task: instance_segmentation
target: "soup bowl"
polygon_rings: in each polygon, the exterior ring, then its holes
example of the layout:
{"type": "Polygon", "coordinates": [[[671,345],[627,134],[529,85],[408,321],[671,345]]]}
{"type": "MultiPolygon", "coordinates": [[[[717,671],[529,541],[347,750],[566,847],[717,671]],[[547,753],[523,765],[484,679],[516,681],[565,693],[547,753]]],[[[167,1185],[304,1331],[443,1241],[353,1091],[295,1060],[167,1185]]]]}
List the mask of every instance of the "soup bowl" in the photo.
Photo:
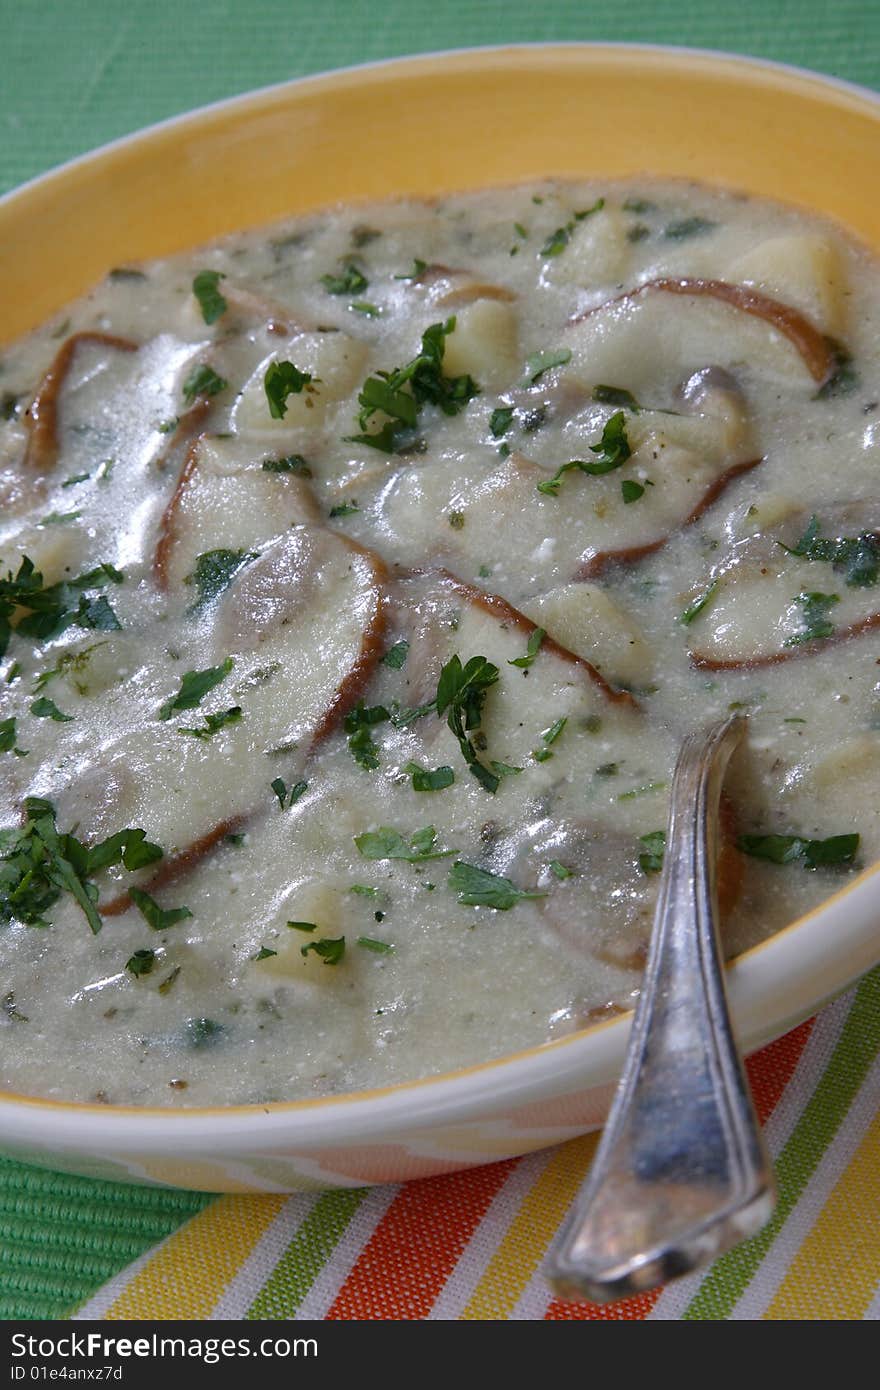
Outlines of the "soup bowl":
{"type": "MultiPolygon", "coordinates": [[[[709,53],[632,46],[552,45],[484,49],[406,59],[308,78],[221,103],[127,138],[56,170],[0,200],[0,288],[4,337],[15,338],[48,317],[116,264],[173,253],[226,233],[328,205],[402,195],[426,196],[538,179],[650,175],[692,178],[803,206],[836,219],[875,250],[880,250],[880,100],[872,93],[802,71],[709,53]]],[[[67,1103],[0,1094],[0,1151],[29,1162],[97,1177],[215,1191],[273,1192],[396,1181],[446,1172],[545,1147],[601,1125],[621,1066],[631,1019],[626,1014],[556,1041],[465,1069],[379,1090],[292,1103],[170,1110],[67,1103]]],[[[822,906],[730,963],[728,979],[735,1024],[744,1051],[752,1051],[794,1026],[880,959],[880,873],[877,865],[852,879],[822,906]]]]}

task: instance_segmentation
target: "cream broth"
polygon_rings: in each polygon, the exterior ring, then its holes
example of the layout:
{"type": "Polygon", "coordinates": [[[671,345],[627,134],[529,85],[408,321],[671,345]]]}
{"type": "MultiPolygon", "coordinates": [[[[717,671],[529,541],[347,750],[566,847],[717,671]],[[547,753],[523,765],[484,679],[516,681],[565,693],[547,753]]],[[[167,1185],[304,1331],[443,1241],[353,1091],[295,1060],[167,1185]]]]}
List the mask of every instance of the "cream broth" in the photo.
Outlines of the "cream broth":
{"type": "Polygon", "coordinates": [[[735,708],[750,713],[749,739],[733,763],[725,800],[721,887],[728,952],[753,945],[827,897],[880,853],[880,496],[880,278],[875,262],[836,228],[789,208],[685,183],[558,184],[327,212],[140,267],[120,267],[50,324],[1,354],[0,405],[0,1085],[42,1097],[175,1106],[288,1100],[398,1082],[534,1046],[629,1006],[638,989],[662,859],[670,771],[682,734],[735,708]]]}

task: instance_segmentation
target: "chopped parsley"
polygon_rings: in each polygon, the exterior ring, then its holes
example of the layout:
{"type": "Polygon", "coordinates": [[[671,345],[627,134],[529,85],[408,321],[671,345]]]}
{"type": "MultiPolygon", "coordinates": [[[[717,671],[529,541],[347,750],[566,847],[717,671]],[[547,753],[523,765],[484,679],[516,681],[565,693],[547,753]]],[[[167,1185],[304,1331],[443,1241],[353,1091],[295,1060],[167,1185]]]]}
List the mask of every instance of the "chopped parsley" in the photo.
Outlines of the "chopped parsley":
{"type": "Polygon", "coordinates": [[[853,863],[859,846],[861,836],[857,833],[833,836],[825,839],[810,839],[792,835],[741,835],[737,841],[737,847],[745,854],[777,864],[786,864],[802,858],[805,868],[813,870],[825,867],[853,863]]]}
{"type": "Polygon", "coordinates": [[[133,887],[128,890],[132,901],[152,929],[159,931],[166,930],[180,921],[191,918],[193,914],[188,907],[183,907],[164,909],[147,893],[141,889],[133,887]]]}
{"type": "Polygon", "coordinates": [[[375,725],[390,719],[390,712],[382,705],[366,708],[362,700],[346,716],[344,722],[344,730],[348,735],[348,746],[356,761],[366,770],[376,770],[379,766],[378,749],[372,739],[370,731],[375,725]]]}
{"type": "Polygon", "coordinates": [[[359,269],[353,264],[349,263],[341,275],[325,274],[320,277],[320,282],[328,293],[332,295],[359,294],[368,288],[369,282],[359,269]]]}
{"type": "Polygon", "coordinates": [[[402,860],[414,863],[443,858],[455,854],[456,850],[439,850],[435,848],[436,832],[433,826],[428,826],[412,834],[408,842],[398,831],[391,827],[381,827],[376,831],[364,832],[354,838],[355,845],[362,856],[371,860],[402,860]]]}
{"type": "Polygon", "coordinates": [[[815,394],[813,399],[822,400],[849,395],[860,385],[860,377],[853,363],[852,355],[843,345],[833,340],[828,340],[833,352],[834,370],[830,377],[815,394]]]}
{"type": "Polygon", "coordinates": [[[819,592],[801,592],[794,601],[802,607],[803,630],[784,641],[784,646],[789,647],[827,638],[834,634],[835,628],[829,617],[830,609],[839,602],[839,596],[835,594],[827,594],[819,592]]]}
{"type": "Polygon", "coordinates": [[[360,509],[356,500],[335,505],[331,508],[328,514],[330,519],[339,518],[358,513],[360,509]]]}
{"type": "Polygon", "coordinates": [[[630,391],[624,388],[608,385],[598,384],[593,388],[592,397],[594,402],[611,405],[630,410],[634,414],[639,413],[640,406],[630,391]]]}
{"type": "Polygon", "coordinates": [[[552,859],[548,865],[549,869],[558,880],[563,881],[573,876],[574,871],[566,866],[557,859],[552,859]]]}
{"type": "Polygon", "coordinates": [[[382,310],[376,305],[366,301],[354,301],[348,306],[350,311],[358,313],[372,318],[381,316],[382,310]]]}
{"type": "Polygon", "coordinates": [[[546,372],[560,366],[564,366],[570,361],[572,353],[570,349],[544,349],[536,352],[527,357],[525,364],[525,374],[524,385],[536,384],[546,372]]]}
{"type": "MultiPolygon", "coordinates": [[[[52,640],[73,624],[88,628],[100,627],[105,619],[95,600],[88,599],[84,591],[101,588],[110,583],[122,583],[125,575],[110,564],[104,563],[72,580],[62,581],[45,588],[42,575],[25,555],[21,560],[17,573],[8,572],[6,578],[0,578],[0,657],[5,655],[12,632],[41,641],[52,640]],[[28,610],[12,629],[11,619],[19,609],[28,610]]],[[[116,629],[120,626],[107,603],[106,608],[116,629]]]]}
{"type": "Polygon", "coordinates": [[[282,811],[293,806],[307,790],[308,785],[307,781],[299,781],[292,785],[289,791],[284,781],[280,777],[273,780],[270,785],[278,800],[282,811]]]}
{"type": "Polygon", "coordinates": [[[156,954],[153,949],[137,949],[126,962],[125,969],[136,978],[151,974],[155,966],[156,954]]]}
{"type": "Polygon", "coordinates": [[[261,466],[264,471],[279,473],[291,473],[304,478],[309,478],[313,476],[310,466],[302,455],[295,454],[277,458],[268,458],[263,461],[261,466]]]}
{"type": "Polygon", "coordinates": [[[192,290],[201,310],[204,322],[209,325],[217,321],[227,310],[228,304],[219,289],[219,281],[226,277],[219,271],[203,270],[196,275],[192,283],[192,290]]]}
{"type": "Polygon", "coordinates": [[[12,752],[19,756],[26,756],[26,752],[16,747],[17,735],[15,716],[0,720],[0,753],[7,752],[12,752]]]}
{"type": "Polygon", "coordinates": [[[567,723],[567,717],[561,717],[555,721],[546,729],[542,731],[541,736],[543,747],[532,751],[532,756],[536,762],[543,762],[552,757],[551,745],[559,738],[567,723]]]}
{"type": "Polygon", "coordinates": [[[538,254],[544,257],[554,257],[559,255],[567,246],[578,223],[601,210],[605,205],[605,199],[600,197],[590,208],[574,213],[573,217],[568,222],[551,233],[542,246],[538,254]]]}
{"type": "Polygon", "coordinates": [[[458,530],[462,529],[465,525],[466,519],[465,513],[460,511],[454,511],[449,514],[449,523],[452,528],[458,530]]]}
{"type": "Polygon", "coordinates": [[[609,418],[604,427],[601,439],[598,444],[589,446],[591,452],[598,456],[596,461],[573,460],[561,466],[553,477],[537,484],[538,491],[546,495],[557,496],[564,475],[570,471],[577,470],[592,476],[602,476],[622,466],[631,456],[632,452],[626,433],[626,418],[623,411],[618,411],[609,418]]]}
{"type": "Polygon", "coordinates": [[[864,533],[858,537],[822,538],[820,520],[813,515],[804,533],[792,548],[779,543],[788,554],[811,561],[826,562],[831,564],[835,572],[843,574],[846,586],[856,588],[872,587],[877,583],[880,572],[880,537],[871,533],[864,533]]]}
{"type": "Polygon", "coordinates": [[[349,892],[359,895],[374,898],[379,897],[379,890],[372,886],[361,884],[354,884],[349,887],[349,892]]]}
{"type": "Polygon", "coordinates": [[[227,1030],[221,1024],[209,1018],[190,1018],[184,1022],[184,1034],[187,1042],[194,1049],[198,1050],[216,1045],[225,1034],[227,1030]]]}
{"type": "Polygon", "coordinates": [[[360,408],[358,420],[362,433],[349,437],[352,442],[363,443],[387,453],[395,452],[402,436],[416,427],[420,409],[426,404],[432,404],[451,416],[459,413],[480,389],[468,374],[450,378],[442,373],[446,337],[454,330],[456,321],[454,315],[444,323],[437,323],[427,328],[422,336],[420,352],[406,364],[389,372],[381,371],[367,379],[358,397],[360,408]],[[378,410],[390,417],[378,431],[368,431],[368,425],[378,410]]]}
{"type": "Polygon", "coordinates": [[[398,670],[402,668],[406,661],[410,645],[406,639],[401,639],[385,652],[381,659],[383,664],[394,670],[398,670]]]}
{"type": "Polygon", "coordinates": [[[257,558],[256,553],[239,550],[218,549],[201,553],[197,558],[194,571],[184,579],[185,584],[193,586],[196,591],[196,598],[189,612],[196,613],[207,607],[229,587],[239,570],[257,558]]]}
{"type": "Polygon", "coordinates": [[[698,616],[711,605],[717,595],[721,582],[720,578],[715,580],[692,601],[679,617],[679,621],[686,626],[691,625],[698,616]]]}
{"type": "Polygon", "coordinates": [[[62,488],[67,488],[81,483],[90,479],[90,473],[81,473],[79,474],[70,476],[61,484],[62,488]]]}
{"type": "Polygon", "coordinates": [[[536,658],[546,633],[543,628],[536,627],[529,636],[525,655],[508,661],[508,664],[526,670],[530,668],[536,658]]]}
{"type": "Polygon", "coordinates": [[[314,951],[325,965],[336,965],[343,960],[345,952],[345,936],[336,939],[324,938],[304,944],[300,949],[302,956],[306,958],[310,951],[314,951]]]}
{"type": "Polygon", "coordinates": [[[445,789],[454,783],[454,770],[445,764],[433,770],[424,769],[414,762],[408,762],[405,766],[404,771],[411,774],[413,790],[423,792],[430,792],[445,789]]]}
{"type": "Polygon", "coordinates": [[[645,846],[645,850],[639,854],[638,863],[643,873],[650,874],[660,872],[663,864],[666,840],[666,834],[662,829],[639,836],[640,842],[645,846]]]}
{"type": "Polygon", "coordinates": [[[184,382],[182,388],[185,404],[190,408],[198,397],[211,398],[227,388],[228,382],[223,378],[208,364],[200,364],[194,368],[184,382]]]}
{"type": "Polygon", "coordinates": [[[377,954],[386,954],[394,951],[394,945],[364,936],[359,936],[356,940],[356,944],[361,947],[377,954]]]}
{"type": "Polygon", "coordinates": [[[189,671],[183,676],[178,694],[163,703],[158,712],[158,718],[163,721],[169,719],[172,713],[197,707],[206,694],[224,680],[234,667],[233,659],[228,657],[219,666],[201,671],[189,671]]]}
{"type": "Polygon", "coordinates": [[[255,961],[261,961],[265,959],[277,956],[277,951],[262,945],[258,951],[250,957],[250,960],[255,961]]]}
{"type": "Polygon", "coordinates": [[[63,513],[53,512],[42,518],[38,524],[41,528],[52,525],[63,524],[77,520],[82,516],[80,510],[67,513],[63,513]]]}
{"type": "Polygon", "coordinates": [[[624,504],[630,504],[639,500],[644,494],[645,490],[645,486],[633,480],[626,479],[621,481],[621,493],[624,504]]]}
{"type": "Polygon", "coordinates": [[[234,706],[224,711],[205,715],[205,724],[200,727],[179,727],[176,732],[191,736],[203,741],[207,741],[223,728],[231,724],[240,722],[242,718],[242,710],[240,706],[234,706]]]}
{"type": "Polygon", "coordinates": [[[406,281],[416,280],[421,276],[427,268],[427,263],[419,258],[414,258],[412,270],[403,274],[396,275],[392,278],[399,280],[406,281]]]}
{"type": "Polygon", "coordinates": [[[93,933],[97,934],[103,925],[97,909],[98,891],[90,876],[101,869],[122,863],[131,870],[163,856],[160,848],[146,841],[144,831],[132,829],[120,832],[90,849],[71,833],[63,834],[57,831],[55,807],[48,800],[31,797],[24,801],[24,825],[0,830],[0,922],[18,921],[28,926],[45,927],[49,925],[43,915],[65,892],[69,893],[81,908],[93,933]]]}
{"type": "Polygon", "coordinates": [[[547,893],[522,891],[509,879],[463,861],[456,861],[450,870],[448,878],[448,887],[458,895],[458,902],[463,905],[492,908],[496,910],[509,910],[521,901],[545,897],[547,893]]]}
{"type": "Polygon", "coordinates": [[[510,428],[515,413],[513,407],[498,407],[492,411],[489,422],[489,427],[492,437],[496,439],[502,438],[510,428]]]}
{"type": "Polygon", "coordinates": [[[46,697],[40,697],[30,704],[30,713],[37,718],[48,718],[56,722],[73,722],[73,717],[63,713],[53,701],[46,697]]]}
{"type": "Polygon", "coordinates": [[[664,790],[667,784],[662,781],[642,785],[629,790],[618,795],[617,800],[622,801],[632,800],[644,795],[664,790]]]}
{"type": "Polygon", "coordinates": [[[264,388],[269,406],[270,416],[274,419],[282,419],[287,411],[287,400],[291,394],[300,394],[313,380],[310,373],[300,371],[292,362],[285,360],[271,363],[264,374],[264,388]]]}
{"type": "Polygon", "coordinates": [[[499,776],[479,759],[474,742],[468,735],[480,729],[483,707],[487,691],[497,682],[500,674],[497,667],[482,656],[474,656],[463,666],[457,654],[441,669],[436,696],[437,715],[442,718],[446,713],[448,727],[458,740],[460,749],[471,773],[488,792],[495,793],[499,784],[499,776]]]}
{"type": "Polygon", "coordinates": [[[663,230],[663,236],[667,239],[679,241],[706,234],[713,230],[717,224],[700,216],[692,216],[667,224],[663,230]]]}

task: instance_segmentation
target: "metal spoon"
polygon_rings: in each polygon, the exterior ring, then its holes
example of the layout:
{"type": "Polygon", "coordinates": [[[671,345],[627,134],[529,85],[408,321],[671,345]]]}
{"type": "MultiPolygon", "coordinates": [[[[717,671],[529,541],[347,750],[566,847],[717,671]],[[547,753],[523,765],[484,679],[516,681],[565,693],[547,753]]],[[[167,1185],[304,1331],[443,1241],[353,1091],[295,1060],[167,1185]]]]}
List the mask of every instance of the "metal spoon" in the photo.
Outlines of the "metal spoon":
{"type": "Polygon", "coordinates": [[[594,1162],[550,1255],[549,1279],[560,1294],[605,1302],[644,1291],[704,1265],[763,1226],[776,1203],[772,1171],[730,1025],[717,932],[717,824],[721,785],[728,760],[744,733],[745,719],[734,717],[685,738],[675,769],[663,869],[648,961],[633,1024],[624,1070],[594,1162]]]}

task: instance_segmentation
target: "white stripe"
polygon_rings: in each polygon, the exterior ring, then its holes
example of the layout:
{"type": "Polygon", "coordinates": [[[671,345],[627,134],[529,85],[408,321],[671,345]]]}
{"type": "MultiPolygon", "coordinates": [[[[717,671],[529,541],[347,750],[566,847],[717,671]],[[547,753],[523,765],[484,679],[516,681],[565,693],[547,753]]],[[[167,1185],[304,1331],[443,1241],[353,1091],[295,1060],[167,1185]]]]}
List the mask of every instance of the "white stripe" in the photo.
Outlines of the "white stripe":
{"type": "Polygon", "coordinates": [[[299,1193],[289,1199],[234,1274],[209,1315],[210,1320],[242,1319],[253,1301],[270,1277],[294,1235],[317,1202],[319,1193],[299,1193]]]}
{"type": "Polygon", "coordinates": [[[521,1159],[494,1197],[472,1235],[428,1316],[429,1320],[454,1320],[459,1318],[472,1297],[490,1262],[507,1233],[525,1198],[553,1155],[553,1151],[541,1151],[521,1159]]]}
{"type": "MultiPolygon", "coordinates": [[[[837,1043],[854,998],[852,991],[833,1002],[820,1013],[783,1094],[763,1130],[771,1156],[775,1160],[790,1137],[804,1108],[822,1077],[837,1043]]],[[[696,1294],[705,1276],[704,1271],[683,1278],[666,1287],[649,1315],[647,1320],[675,1320],[680,1318],[696,1294]]]]}
{"type": "Polygon", "coordinates": [[[324,1265],[293,1317],[297,1320],[323,1319],[352,1268],[400,1188],[399,1184],[373,1188],[355,1211],[331,1258],[324,1265]]]}
{"type": "Polygon", "coordinates": [[[733,1320],[753,1320],[761,1318],[772,1300],[799,1249],[809,1234],[877,1113],[880,1096],[880,1056],[878,1056],[850,1107],[845,1118],[773,1244],[773,1259],[764,1262],[730,1315],[733,1320]]]}

